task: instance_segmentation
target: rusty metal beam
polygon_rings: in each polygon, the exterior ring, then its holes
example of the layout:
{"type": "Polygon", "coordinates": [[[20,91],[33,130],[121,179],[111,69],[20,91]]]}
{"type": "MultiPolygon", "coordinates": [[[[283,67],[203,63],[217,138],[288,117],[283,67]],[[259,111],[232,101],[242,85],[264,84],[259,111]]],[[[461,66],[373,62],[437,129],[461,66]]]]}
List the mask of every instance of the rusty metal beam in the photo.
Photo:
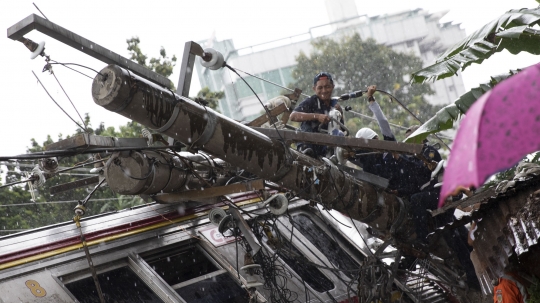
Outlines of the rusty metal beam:
{"type": "Polygon", "coordinates": [[[167,78],[150,70],[95,43],[39,16],[32,14],[7,29],[7,37],[13,40],[18,40],[31,31],[36,30],[78,50],[90,56],[108,64],[115,64],[128,69],[134,73],[164,87],[173,88],[172,82],[167,78]]]}
{"type": "Polygon", "coordinates": [[[146,138],[121,138],[107,137],[88,134],[81,134],[53,143],[49,144],[44,147],[46,151],[71,149],[84,148],[109,147],[148,147],[146,138]]]}
{"type": "Polygon", "coordinates": [[[304,142],[330,146],[334,147],[339,146],[365,150],[395,152],[416,155],[421,154],[423,146],[422,144],[416,144],[379,140],[368,140],[359,138],[338,136],[333,136],[325,134],[303,132],[299,131],[279,130],[279,136],[276,129],[253,127],[253,129],[264,134],[273,139],[278,139],[282,138],[286,141],[300,142],[304,142]]]}
{"type": "Polygon", "coordinates": [[[264,181],[260,179],[251,181],[222,186],[206,188],[203,190],[191,190],[178,193],[173,193],[159,194],[155,196],[155,199],[161,203],[174,203],[191,200],[197,201],[200,199],[204,199],[248,191],[252,191],[264,189],[264,181]]]}
{"type": "Polygon", "coordinates": [[[54,194],[65,191],[70,190],[77,188],[86,186],[99,183],[99,176],[95,176],[87,178],[86,178],[62,184],[56,186],[52,186],[50,189],[50,194],[54,194]]]}

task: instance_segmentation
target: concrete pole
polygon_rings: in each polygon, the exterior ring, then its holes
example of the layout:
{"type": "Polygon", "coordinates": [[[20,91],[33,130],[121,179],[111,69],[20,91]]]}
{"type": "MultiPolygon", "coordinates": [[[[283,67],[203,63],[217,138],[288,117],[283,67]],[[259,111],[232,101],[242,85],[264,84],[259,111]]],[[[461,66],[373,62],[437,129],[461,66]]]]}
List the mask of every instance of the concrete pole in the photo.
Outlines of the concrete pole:
{"type": "Polygon", "coordinates": [[[380,236],[384,238],[389,235],[390,228],[397,220],[400,208],[400,204],[396,197],[375,189],[372,185],[355,180],[332,165],[323,163],[305,156],[287,147],[278,140],[274,140],[246,126],[220,114],[189,99],[175,94],[170,90],[150,82],[116,65],[108,65],[97,75],[92,84],[92,95],[96,104],[142,124],[158,132],[170,136],[187,145],[191,151],[201,150],[262,178],[276,183],[295,192],[298,196],[318,202],[329,208],[348,213],[355,219],[369,224],[375,229],[381,232],[380,236]]]}

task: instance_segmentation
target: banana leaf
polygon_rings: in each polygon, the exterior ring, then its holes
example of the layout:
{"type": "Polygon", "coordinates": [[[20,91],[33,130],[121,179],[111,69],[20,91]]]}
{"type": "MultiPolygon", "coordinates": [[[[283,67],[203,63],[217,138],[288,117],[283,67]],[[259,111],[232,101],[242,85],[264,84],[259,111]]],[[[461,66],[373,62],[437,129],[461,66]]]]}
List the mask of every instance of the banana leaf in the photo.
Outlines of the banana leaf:
{"type": "Polygon", "coordinates": [[[492,21],[473,33],[462,41],[451,47],[436,60],[436,63],[412,74],[411,82],[416,83],[422,83],[433,80],[434,81],[455,75],[459,70],[463,70],[473,63],[479,64],[492,55],[505,49],[514,54],[524,51],[535,55],[540,54],[540,32],[531,28],[533,26],[540,23],[540,7],[532,9],[522,9],[510,10],[497,19],[492,21]]]}
{"type": "Polygon", "coordinates": [[[516,70],[511,70],[507,73],[490,77],[490,82],[484,83],[459,97],[454,103],[448,105],[440,110],[430,119],[422,125],[412,134],[404,140],[404,142],[411,143],[422,143],[424,139],[426,139],[428,135],[452,128],[455,121],[459,119],[461,115],[465,114],[475,101],[480,98],[483,94],[490,90],[496,85],[502,81],[518,73],[520,69],[516,70]]]}

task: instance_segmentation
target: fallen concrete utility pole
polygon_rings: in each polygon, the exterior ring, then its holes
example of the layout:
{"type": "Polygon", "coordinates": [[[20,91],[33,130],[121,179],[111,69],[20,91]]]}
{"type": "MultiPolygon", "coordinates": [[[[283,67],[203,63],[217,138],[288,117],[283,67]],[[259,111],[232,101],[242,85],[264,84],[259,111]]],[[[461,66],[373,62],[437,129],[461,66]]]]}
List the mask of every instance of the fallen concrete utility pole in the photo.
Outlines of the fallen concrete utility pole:
{"type": "Polygon", "coordinates": [[[324,164],[309,158],[287,147],[284,142],[269,137],[224,116],[185,97],[176,95],[170,90],[159,86],[115,65],[109,65],[95,77],[92,87],[92,93],[95,103],[103,107],[151,128],[155,131],[170,136],[187,145],[191,151],[201,150],[262,178],[276,183],[295,192],[299,196],[318,202],[328,207],[350,214],[352,218],[367,223],[381,232],[382,237],[389,236],[391,228],[400,225],[404,212],[402,204],[395,196],[388,194],[365,182],[358,181],[329,163],[324,164]]]}

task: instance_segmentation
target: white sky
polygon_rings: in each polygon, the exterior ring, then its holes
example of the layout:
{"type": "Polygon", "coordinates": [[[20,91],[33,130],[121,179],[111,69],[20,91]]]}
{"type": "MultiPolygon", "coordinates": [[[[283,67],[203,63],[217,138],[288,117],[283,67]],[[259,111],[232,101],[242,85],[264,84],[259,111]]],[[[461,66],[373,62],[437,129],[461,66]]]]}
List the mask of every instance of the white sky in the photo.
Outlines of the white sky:
{"type": "MultiPolygon", "coordinates": [[[[125,40],[133,36],[140,36],[142,51],[150,57],[158,56],[160,46],[164,46],[170,56],[175,53],[181,60],[184,43],[190,40],[197,41],[209,38],[214,31],[218,40],[233,38],[237,48],[265,42],[307,32],[309,28],[328,22],[324,0],[262,0],[148,1],[67,1],[20,0],[0,2],[0,26],[6,34],[7,28],[33,13],[40,15],[32,4],[33,1],[51,21],[123,56],[128,57],[125,40]]],[[[30,61],[28,51],[21,43],[10,40],[5,34],[0,39],[0,55],[1,60],[0,87],[4,92],[0,100],[0,156],[6,156],[24,153],[32,137],[41,143],[49,133],[55,139],[59,133],[70,134],[77,128],[49,98],[30,72],[35,72],[55,99],[75,119],[77,115],[51,75],[40,72],[45,64],[42,56],[30,61]]],[[[467,35],[510,9],[536,7],[537,3],[532,0],[499,1],[487,0],[464,0],[444,1],[422,0],[392,0],[362,1],[356,0],[359,14],[376,15],[420,8],[433,12],[448,10],[449,14],[441,21],[459,23],[466,31],[467,35]]],[[[108,126],[124,125],[128,120],[94,104],[91,95],[91,80],[60,66],[54,66],[55,73],[73,101],[81,114],[90,113],[95,128],[103,121],[108,126]]],[[[474,65],[465,70],[463,78],[467,90],[487,80],[489,76],[505,72],[511,69],[532,65],[540,60],[529,54],[522,53],[517,56],[498,54],[480,65],[474,65]]],[[[38,41],[46,40],[46,53],[59,62],[79,63],[101,71],[105,64],[38,32],[32,32],[25,37],[38,41]]],[[[177,83],[180,61],[170,79],[177,83]]],[[[195,76],[192,85],[192,95],[200,88],[195,76]]],[[[93,71],[83,71],[93,77],[93,71]]]]}

